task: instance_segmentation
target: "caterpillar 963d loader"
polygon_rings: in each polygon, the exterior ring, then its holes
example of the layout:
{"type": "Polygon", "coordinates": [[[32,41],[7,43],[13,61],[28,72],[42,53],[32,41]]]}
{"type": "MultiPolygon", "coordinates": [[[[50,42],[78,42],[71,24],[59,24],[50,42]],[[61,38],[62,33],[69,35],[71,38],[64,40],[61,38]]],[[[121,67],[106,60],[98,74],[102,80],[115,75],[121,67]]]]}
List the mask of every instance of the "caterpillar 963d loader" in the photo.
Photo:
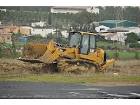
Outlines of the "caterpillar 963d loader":
{"type": "Polygon", "coordinates": [[[47,65],[45,69],[49,69],[51,66],[53,70],[54,65],[57,69],[58,71],[73,72],[85,72],[92,71],[90,72],[102,71],[106,70],[108,67],[114,63],[114,59],[108,59],[106,58],[106,54],[104,50],[96,47],[96,38],[97,34],[96,33],[80,32],[70,32],[69,35],[69,44],[67,47],[63,47],[59,45],[53,41],[51,41],[47,44],[30,44],[26,45],[23,51],[23,57],[22,57],[18,59],[25,62],[38,63],[43,63],[47,65]]]}

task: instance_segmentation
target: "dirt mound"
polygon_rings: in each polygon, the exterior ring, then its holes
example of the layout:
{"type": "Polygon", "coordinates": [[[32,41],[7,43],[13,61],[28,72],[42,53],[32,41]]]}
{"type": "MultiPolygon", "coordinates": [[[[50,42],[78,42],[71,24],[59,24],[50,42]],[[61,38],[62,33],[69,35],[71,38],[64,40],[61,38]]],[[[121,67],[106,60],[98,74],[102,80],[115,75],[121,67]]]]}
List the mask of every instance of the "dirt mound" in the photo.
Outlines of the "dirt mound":
{"type": "Polygon", "coordinates": [[[39,73],[41,70],[42,65],[40,64],[34,64],[26,63],[13,59],[0,59],[0,74],[7,74],[5,73],[10,74],[18,74],[33,73],[39,73]]]}

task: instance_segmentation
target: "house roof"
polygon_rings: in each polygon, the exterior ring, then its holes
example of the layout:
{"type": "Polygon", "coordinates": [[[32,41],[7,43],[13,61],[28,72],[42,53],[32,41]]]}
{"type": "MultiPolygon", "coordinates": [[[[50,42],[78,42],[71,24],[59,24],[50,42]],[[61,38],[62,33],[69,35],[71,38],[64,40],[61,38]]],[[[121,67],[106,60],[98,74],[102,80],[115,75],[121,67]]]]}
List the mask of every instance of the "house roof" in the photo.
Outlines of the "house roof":
{"type": "Polygon", "coordinates": [[[129,29],[128,28],[118,27],[116,28],[112,28],[107,31],[109,32],[129,32],[129,29]]]}

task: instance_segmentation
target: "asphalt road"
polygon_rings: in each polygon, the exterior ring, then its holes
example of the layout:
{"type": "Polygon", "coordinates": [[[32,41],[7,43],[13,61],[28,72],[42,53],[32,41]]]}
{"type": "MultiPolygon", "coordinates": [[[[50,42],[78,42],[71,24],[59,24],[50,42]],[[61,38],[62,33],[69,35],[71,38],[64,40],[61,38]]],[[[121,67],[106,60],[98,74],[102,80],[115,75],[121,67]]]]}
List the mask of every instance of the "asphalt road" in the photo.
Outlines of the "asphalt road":
{"type": "Polygon", "coordinates": [[[14,98],[22,99],[26,98],[29,99],[33,98],[34,99],[38,98],[49,99],[81,99],[79,98],[86,99],[115,99],[113,98],[122,99],[140,99],[140,86],[98,86],[92,85],[78,84],[74,84],[56,83],[36,82],[10,82],[4,81],[6,82],[0,82],[0,98],[9,99],[14,98]]]}

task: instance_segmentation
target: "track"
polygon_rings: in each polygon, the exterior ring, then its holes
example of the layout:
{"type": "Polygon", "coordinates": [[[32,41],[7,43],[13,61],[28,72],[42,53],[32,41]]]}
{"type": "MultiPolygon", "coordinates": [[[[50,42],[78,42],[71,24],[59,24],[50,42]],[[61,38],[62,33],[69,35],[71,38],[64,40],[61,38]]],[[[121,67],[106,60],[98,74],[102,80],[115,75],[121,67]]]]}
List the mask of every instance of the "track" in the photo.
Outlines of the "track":
{"type": "Polygon", "coordinates": [[[59,71],[61,72],[65,72],[78,73],[82,73],[89,72],[94,73],[98,71],[100,69],[96,67],[98,66],[94,64],[86,61],[80,61],[74,60],[76,61],[72,60],[69,60],[65,61],[66,60],[62,61],[57,64],[58,66],[59,71]]]}

